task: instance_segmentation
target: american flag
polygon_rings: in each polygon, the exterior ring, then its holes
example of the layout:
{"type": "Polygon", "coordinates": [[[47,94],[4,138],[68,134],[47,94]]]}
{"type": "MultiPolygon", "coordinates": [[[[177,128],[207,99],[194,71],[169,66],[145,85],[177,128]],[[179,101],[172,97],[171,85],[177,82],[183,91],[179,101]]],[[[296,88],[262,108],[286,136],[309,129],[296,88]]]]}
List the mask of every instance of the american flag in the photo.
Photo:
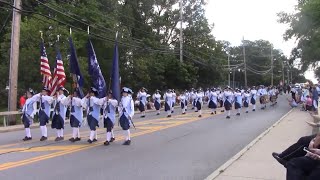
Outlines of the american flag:
{"type": "Polygon", "coordinates": [[[62,57],[59,49],[57,46],[56,50],[57,52],[56,58],[56,62],[53,75],[53,79],[51,85],[51,95],[55,95],[57,88],[64,86],[64,85],[66,81],[66,77],[63,64],[62,57]]]}
{"type": "Polygon", "coordinates": [[[41,56],[40,60],[41,58],[40,71],[41,75],[43,75],[43,80],[42,82],[44,87],[46,87],[50,89],[51,87],[51,74],[49,62],[47,56],[45,47],[43,42],[42,41],[40,46],[41,50],[41,56]]]}

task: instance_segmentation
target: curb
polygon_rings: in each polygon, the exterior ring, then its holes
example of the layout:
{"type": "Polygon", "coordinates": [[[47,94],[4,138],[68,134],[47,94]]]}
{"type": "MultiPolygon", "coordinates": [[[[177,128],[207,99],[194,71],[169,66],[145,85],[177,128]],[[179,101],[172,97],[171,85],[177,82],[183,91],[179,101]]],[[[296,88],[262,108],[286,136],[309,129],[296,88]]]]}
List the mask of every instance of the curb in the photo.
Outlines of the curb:
{"type": "Polygon", "coordinates": [[[275,127],[286,117],[295,109],[292,109],[289,111],[284,115],[276,122],[270,127],[262,133],[252,141],[245,147],[235,155],[222,165],[206,178],[204,179],[207,180],[212,180],[216,178],[222,173],[230,166],[249,150],[259,141],[266,135],[275,127]]]}

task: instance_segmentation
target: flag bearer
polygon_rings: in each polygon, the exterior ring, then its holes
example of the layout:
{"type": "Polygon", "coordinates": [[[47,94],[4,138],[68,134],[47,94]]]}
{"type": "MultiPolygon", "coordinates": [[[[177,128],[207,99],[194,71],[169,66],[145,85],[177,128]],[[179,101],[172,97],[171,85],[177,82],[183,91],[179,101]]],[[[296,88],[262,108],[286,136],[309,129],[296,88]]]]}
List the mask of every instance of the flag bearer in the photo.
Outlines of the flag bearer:
{"type": "Polygon", "coordinates": [[[171,112],[172,114],[171,109],[173,101],[172,99],[173,99],[172,93],[171,89],[168,89],[166,93],[164,94],[165,106],[165,110],[167,113],[167,117],[171,117],[171,112]]]}
{"type": "Polygon", "coordinates": [[[64,140],[64,136],[63,132],[66,115],[67,110],[68,100],[64,94],[64,92],[69,93],[64,87],[59,87],[58,90],[57,95],[55,100],[56,102],[54,109],[54,114],[52,119],[52,123],[51,127],[54,129],[56,129],[57,135],[55,141],[59,141],[64,140]]]}
{"type": "Polygon", "coordinates": [[[42,136],[39,141],[43,141],[47,140],[48,135],[47,134],[47,129],[46,125],[49,121],[50,117],[51,104],[53,103],[53,97],[49,96],[50,90],[46,87],[44,87],[41,93],[34,95],[35,100],[40,102],[39,117],[40,127],[42,136]]]}
{"type": "Polygon", "coordinates": [[[86,95],[86,97],[82,99],[82,103],[83,107],[87,108],[87,119],[88,125],[90,129],[90,133],[89,138],[87,142],[90,143],[96,142],[97,140],[96,127],[99,127],[100,111],[101,107],[104,103],[105,102],[105,98],[98,99],[100,98],[96,97],[98,96],[98,91],[96,88],[92,87],[90,93],[86,95]]]}
{"type": "Polygon", "coordinates": [[[69,141],[73,142],[80,141],[81,139],[80,133],[79,130],[79,126],[80,128],[83,120],[83,114],[82,99],[79,97],[80,93],[78,89],[76,88],[74,91],[73,95],[69,95],[68,98],[68,104],[70,105],[71,109],[70,121],[70,125],[72,128],[72,138],[69,139],[69,141]]]}
{"type": "Polygon", "coordinates": [[[32,140],[31,132],[30,127],[30,126],[33,122],[34,117],[37,111],[37,104],[34,97],[33,99],[34,91],[31,89],[30,89],[26,92],[27,98],[27,99],[24,105],[23,104],[22,113],[22,121],[24,125],[25,129],[25,133],[26,135],[23,140],[24,141],[32,140]]]}
{"type": "Polygon", "coordinates": [[[211,115],[216,114],[216,110],[218,101],[218,96],[217,92],[215,88],[213,88],[210,90],[209,97],[209,104],[208,106],[211,110],[211,114],[213,114],[211,115]]]}
{"type": "Polygon", "coordinates": [[[145,109],[147,101],[147,95],[146,90],[147,92],[146,88],[142,87],[140,91],[138,92],[137,97],[139,100],[139,109],[142,115],[141,114],[141,118],[144,118],[145,116],[145,109]]]}
{"type": "Polygon", "coordinates": [[[104,105],[104,128],[108,129],[107,130],[106,135],[106,140],[104,143],[104,145],[108,145],[115,140],[113,129],[115,123],[116,109],[118,105],[118,101],[112,97],[112,91],[109,91],[108,97],[106,97],[104,105]]]}
{"type": "Polygon", "coordinates": [[[153,94],[154,105],[156,110],[157,110],[157,115],[160,115],[161,101],[161,95],[159,90],[156,90],[155,94],[153,94]]]}
{"type": "Polygon", "coordinates": [[[124,141],[123,145],[129,145],[131,144],[130,129],[130,125],[133,125],[132,119],[134,114],[134,104],[131,96],[129,96],[133,93],[131,89],[124,87],[122,90],[122,96],[121,101],[119,105],[119,114],[120,118],[119,119],[120,125],[125,132],[125,143],[124,141]]]}
{"type": "Polygon", "coordinates": [[[235,99],[235,109],[237,109],[237,113],[236,115],[240,116],[240,114],[242,106],[242,95],[241,90],[237,88],[235,91],[234,95],[235,99]]]}

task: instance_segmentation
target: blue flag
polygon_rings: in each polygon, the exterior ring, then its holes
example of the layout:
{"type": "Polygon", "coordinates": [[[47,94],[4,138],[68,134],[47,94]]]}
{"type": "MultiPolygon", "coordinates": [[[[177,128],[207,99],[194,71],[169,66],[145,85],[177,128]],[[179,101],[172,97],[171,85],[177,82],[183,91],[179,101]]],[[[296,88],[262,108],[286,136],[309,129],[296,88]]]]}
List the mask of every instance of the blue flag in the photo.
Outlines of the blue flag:
{"type": "Polygon", "coordinates": [[[114,99],[118,100],[119,103],[120,99],[120,83],[119,66],[119,61],[118,44],[116,39],[114,47],[113,61],[112,62],[111,81],[111,86],[112,94],[114,99]]]}
{"type": "Polygon", "coordinates": [[[98,90],[98,98],[102,98],[106,96],[106,91],[107,89],[105,80],[103,76],[98,62],[97,59],[92,43],[90,39],[88,39],[87,47],[88,53],[88,62],[89,74],[91,77],[92,86],[96,89],[98,90]]]}
{"type": "Polygon", "coordinates": [[[73,81],[73,87],[76,88],[79,98],[83,98],[84,96],[84,94],[82,90],[84,83],[84,79],[81,73],[78,61],[76,52],[72,39],[71,35],[69,38],[70,51],[70,55],[69,59],[70,63],[70,71],[73,81]]]}

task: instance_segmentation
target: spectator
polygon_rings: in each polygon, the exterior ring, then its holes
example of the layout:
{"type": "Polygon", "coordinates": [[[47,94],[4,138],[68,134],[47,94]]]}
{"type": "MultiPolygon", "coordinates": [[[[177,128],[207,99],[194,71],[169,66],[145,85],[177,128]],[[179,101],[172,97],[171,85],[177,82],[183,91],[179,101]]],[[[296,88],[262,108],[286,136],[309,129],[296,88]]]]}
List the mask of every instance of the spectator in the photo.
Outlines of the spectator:
{"type": "Polygon", "coordinates": [[[312,111],[312,100],[310,96],[308,95],[307,94],[306,99],[304,105],[304,109],[307,111],[312,111]]]}
{"type": "Polygon", "coordinates": [[[295,99],[292,98],[291,100],[287,98],[288,101],[290,106],[292,107],[290,108],[294,108],[298,106],[298,105],[295,100],[295,99]]]}
{"type": "Polygon", "coordinates": [[[317,111],[318,105],[318,100],[319,96],[317,95],[319,95],[317,90],[316,87],[317,86],[313,86],[312,90],[312,94],[313,106],[315,113],[317,111]]]}
{"type": "Polygon", "coordinates": [[[26,93],[24,93],[20,98],[19,102],[20,108],[21,109],[22,109],[26,101],[26,93]]]}

